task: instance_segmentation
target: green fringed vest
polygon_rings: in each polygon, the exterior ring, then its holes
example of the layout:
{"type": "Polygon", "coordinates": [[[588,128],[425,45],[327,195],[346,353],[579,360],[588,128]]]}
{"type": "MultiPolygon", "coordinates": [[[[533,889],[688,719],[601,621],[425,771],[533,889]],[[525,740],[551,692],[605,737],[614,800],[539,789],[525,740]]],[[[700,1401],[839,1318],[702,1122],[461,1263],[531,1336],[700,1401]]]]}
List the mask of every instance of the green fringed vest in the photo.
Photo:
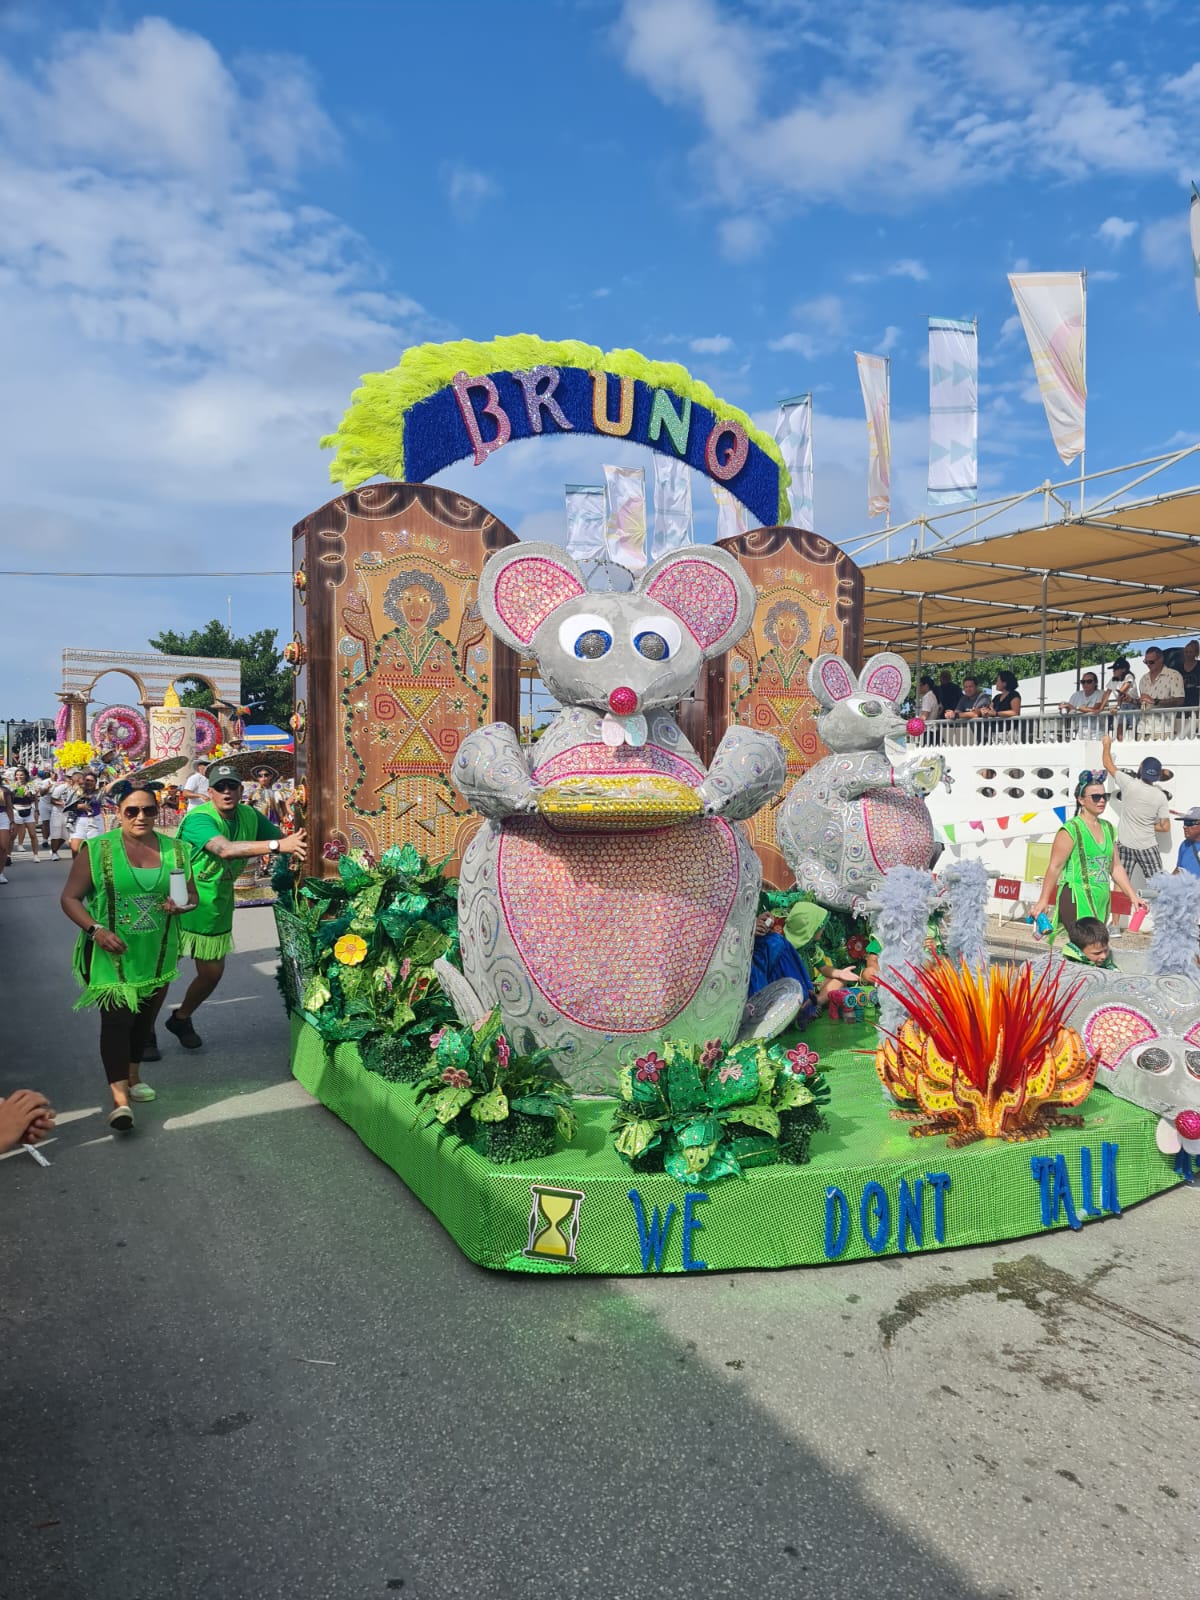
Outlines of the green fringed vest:
{"type": "Polygon", "coordinates": [[[239,803],[230,822],[226,821],[210,801],[191,809],[181,826],[179,837],[190,850],[192,871],[198,895],[198,906],[181,918],[182,953],[204,960],[220,960],[233,949],[234,882],[248,864],[244,858],[223,861],[209,852],[203,844],[197,846],[188,838],[188,824],[193,816],[209,816],[217,822],[219,832],[233,843],[257,840],[259,815],[252,807],[239,803]]]}
{"type": "Polygon", "coordinates": [[[178,976],[179,917],[166,915],[161,905],[169,896],[171,871],[187,871],[187,852],[177,841],[156,833],[160,854],[159,870],[131,868],[120,831],[112,831],[86,842],[93,886],[85,901],[93,920],[122,939],[127,948],[122,955],[110,954],[80,933],[74,952],[73,972],[84,990],[74,1009],[113,1003],[135,1009],[140,1001],[178,976]]]}

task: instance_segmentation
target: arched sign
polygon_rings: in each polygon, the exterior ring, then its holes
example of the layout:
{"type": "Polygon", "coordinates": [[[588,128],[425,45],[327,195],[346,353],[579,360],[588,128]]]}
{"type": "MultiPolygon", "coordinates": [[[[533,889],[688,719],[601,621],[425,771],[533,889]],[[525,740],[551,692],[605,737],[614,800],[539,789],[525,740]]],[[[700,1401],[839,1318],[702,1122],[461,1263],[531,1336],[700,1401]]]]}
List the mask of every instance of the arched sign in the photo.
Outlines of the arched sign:
{"type": "Polygon", "coordinates": [[[764,525],[787,519],[789,477],[775,441],[740,411],[724,403],[677,364],[654,362],[629,349],[606,353],[576,341],[549,342],[523,335],[483,342],[463,341],[409,348],[396,368],[365,376],[336,432],[321,441],[337,450],[330,471],[332,480],[352,489],[376,474],[419,483],[468,456],[476,465],[513,440],[577,432],[625,439],[679,459],[722,485],[764,525]]]}

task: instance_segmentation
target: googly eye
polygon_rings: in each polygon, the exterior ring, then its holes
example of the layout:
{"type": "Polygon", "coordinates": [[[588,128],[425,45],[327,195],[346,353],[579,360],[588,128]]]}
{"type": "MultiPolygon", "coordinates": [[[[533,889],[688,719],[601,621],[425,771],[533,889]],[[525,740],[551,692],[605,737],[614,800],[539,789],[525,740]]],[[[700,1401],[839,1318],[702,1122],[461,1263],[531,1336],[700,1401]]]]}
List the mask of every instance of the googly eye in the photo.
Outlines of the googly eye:
{"type": "Polygon", "coordinates": [[[1169,1070],[1172,1064],[1171,1056],[1168,1051],[1159,1047],[1150,1047],[1140,1052],[1136,1059],[1137,1066],[1143,1070],[1156,1074],[1160,1074],[1169,1070]]]}
{"type": "Polygon", "coordinates": [[[1185,1051],[1185,1061],[1187,1069],[1190,1075],[1200,1079],[1200,1051],[1192,1050],[1185,1051]]]}
{"type": "Polygon", "coordinates": [[[601,617],[591,614],[580,614],[564,619],[559,629],[559,642],[564,651],[583,659],[595,660],[603,657],[612,649],[613,639],[610,625],[601,617]]]}
{"type": "Polygon", "coordinates": [[[682,636],[679,627],[671,618],[664,616],[649,623],[642,621],[635,622],[631,631],[631,638],[634,650],[648,660],[663,661],[675,655],[680,648],[682,636]]]}
{"type": "Polygon", "coordinates": [[[881,703],[875,700],[865,700],[859,709],[862,715],[872,718],[881,715],[884,709],[881,703]]]}

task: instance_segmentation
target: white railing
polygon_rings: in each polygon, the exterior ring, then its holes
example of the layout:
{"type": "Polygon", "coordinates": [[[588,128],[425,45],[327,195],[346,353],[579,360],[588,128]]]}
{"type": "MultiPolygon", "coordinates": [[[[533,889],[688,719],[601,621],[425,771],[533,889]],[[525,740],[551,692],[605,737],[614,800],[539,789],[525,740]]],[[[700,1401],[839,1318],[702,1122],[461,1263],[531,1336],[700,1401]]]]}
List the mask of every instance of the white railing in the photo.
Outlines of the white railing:
{"type": "Polygon", "coordinates": [[[1105,733],[1111,733],[1115,740],[1134,743],[1200,739],[1200,707],[1072,713],[1041,712],[1010,718],[992,716],[969,720],[940,720],[929,724],[917,742],[922,745],[946,748],[988,745],[1021,745],[1067,743],[1085,739],[1098,739],[1105,733]]]}

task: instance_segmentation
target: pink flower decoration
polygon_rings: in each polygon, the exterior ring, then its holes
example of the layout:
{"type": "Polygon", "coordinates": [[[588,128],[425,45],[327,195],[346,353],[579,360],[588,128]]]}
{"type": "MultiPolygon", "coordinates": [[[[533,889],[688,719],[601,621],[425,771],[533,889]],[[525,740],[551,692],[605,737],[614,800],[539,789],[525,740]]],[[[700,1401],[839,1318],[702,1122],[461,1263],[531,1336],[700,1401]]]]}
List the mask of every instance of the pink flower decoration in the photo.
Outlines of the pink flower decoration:
{"type": "Polygon", "coordinates": [[[324,858],[331,861],[338,860],[347,853],[347,848],[344,842],[336,838],[325,841],[322,852],[324,858]]]}
{"type": "Polygon", "coordinates": [[[730,1080],[739,1081],[743,1078],[743,1068],[737,1063],[727,1063],[720,1068],[718,1072],[719,1081],[723,1084],[730,1080]]]}
{"type": "Polygon", "coordinates": [[[442,1075],[442,1081],[454,1088],[466,1088],[470,1086],[470,1075],[464,1070],[452,1067],[445,1069],[442,1075]]]}
{"type": "Polygon", "coordinates": [[[661,1071],[665,1064],[655,1051],[650,1051],[644,1056],[635,1060],[635,1075],[638,1081],[657,1083],[661,1071]]]}
{"type": "Polygon", "coordinates": [[[501,1069],[507,1068],[511,1054],[509,1043],[504,1035],[500,1034],[497,1039],[497,1052],[498,1062],[501,1069]]]}
{"type": "Polygon", "coordinates": [[[411,959],[406,957],[402,962],[399,975],[402,980],[409,978],[411,970],[411,959]]]}
{"type": "Polygon", "coordinates": [[[724,1043],[718,1039],[711,1039],[704,1044],[700,1060],[700,1065],[707,1069],[712,1067],[720,1060],[724,1053],[724,1043]]]}
{"type": "Polygon", "coordinates": [[[786,1053],[791,1073],[807,1078],[814,1076],[820,1059],[819,1053],[802,1043],[786,1053]]]}
{"type": "Polygon", "coordinates": [[[429,1045],[432,1050],[436,1049],[444,1036],[446,1031],[445,1027],[437,1030],[429,1036],[429,1045]]]}

